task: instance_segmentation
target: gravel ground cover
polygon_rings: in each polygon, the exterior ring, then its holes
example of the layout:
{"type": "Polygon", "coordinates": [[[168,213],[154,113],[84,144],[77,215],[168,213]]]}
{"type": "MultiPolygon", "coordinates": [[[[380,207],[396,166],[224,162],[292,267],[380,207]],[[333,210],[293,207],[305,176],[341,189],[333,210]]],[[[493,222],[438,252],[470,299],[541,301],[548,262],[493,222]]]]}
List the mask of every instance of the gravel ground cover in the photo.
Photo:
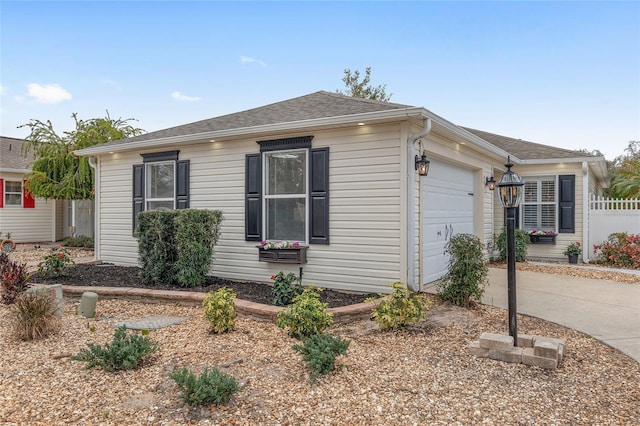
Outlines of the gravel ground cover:
{"type": "MultiPolygon", "coordinates": [[[[338,368],[328,376],[320,376],[315,385],[309,385],[309,371],[291,346],[297,342],[272,323],[239,318],[236,331],[222,335],[210,334],[201,308],[110,300],[99,300],[96,319],[75,316],[77,301],[65,300],[61,331],[40,341],[24,342],[10,338],[13,316],[10,306],[0,305],[0,348],[0,424],[35,425],[79,424],[134,425],[218,424],[223,425],[332,425],[567,424],[640,424],[640,364],[586,335],[532,317],[518,316],[519,332],[566,339],[567,344],[564,361],[555,371],[470,356],[468,345],[484,332],[508,333],[506,310],[483,305],[469,311],[432,300],[432,306],[425,320],[403,332],[380,332],[373,321],[361,321],[333,327],[330,333],[352,340],[347,356],[338,357],[338,368]],[[157,314],[189,317],[185,323],[152,331],[148,335],[159,343],[162,351],[145,361],[141,369],[113,374],[94,369],[87,371],[82,363],[68,358],[89,343],[110,343],[116,321],[157,314]],[[185,367],[198,371],[217,365],[246,385],[226,407],[191,408],[180,401],[176,385],[167,377],[173,369],[185,367]]],[[[608,273],[602,279],[618,279],[608,273]]]]}

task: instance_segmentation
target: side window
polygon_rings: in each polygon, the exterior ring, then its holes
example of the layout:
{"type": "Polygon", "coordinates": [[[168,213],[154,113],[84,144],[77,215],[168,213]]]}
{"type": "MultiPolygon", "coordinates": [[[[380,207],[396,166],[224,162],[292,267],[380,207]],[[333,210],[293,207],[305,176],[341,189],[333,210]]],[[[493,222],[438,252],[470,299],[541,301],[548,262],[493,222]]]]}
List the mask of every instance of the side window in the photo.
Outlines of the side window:
{"type": "Polygon", "coordinates": [[[145,210],[164,209],[174,209],[175,205],[175,160],[168,162],[145,163],[145,199],[146,201],[145,210]]]}
{"type": "Polygon", "coordinates": [[[528,231],[534,229],[548,231],[556,231],[557,225],[556,221],[557,213],[557,202],[556,179],[555,175],[548,177],[539,177],[523,178],[525,182],[524,191],[524,198],[522,208],[522,217],[523,229],[528,231]]]}
{"type": "Polygon", "coordinates": [[[4,203],[5,206],[22,206],[22,200],[23,194],[22,181],[13,181],[5,180],[4,203]]]}

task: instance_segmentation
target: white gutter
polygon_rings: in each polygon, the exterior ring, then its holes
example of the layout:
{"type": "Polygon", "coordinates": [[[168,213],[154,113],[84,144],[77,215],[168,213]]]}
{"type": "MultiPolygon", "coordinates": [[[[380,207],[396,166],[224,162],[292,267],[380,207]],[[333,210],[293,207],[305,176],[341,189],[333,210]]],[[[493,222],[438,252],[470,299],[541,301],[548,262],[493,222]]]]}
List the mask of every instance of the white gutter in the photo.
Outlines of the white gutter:
{"type": "MultiPolygon", "coordinates": [[[[411,290],[416,292],[420,291],[420,279],[416,284],[415,277],[415,227],[415,196],[416,182],[414,166],[416,151],[415,143],[430,133],[432,126],[432,122],[431,118],[426,118],[423,129],[419,132],[410,135],[407,139],[408,164],[407,175],[407,202],[408,206],[407,213],[407,225],[408,229],[407,248],[407,285],[411,290]]],[[[423,154],[418,151],[418,155],[423,154]]]]}
{"type": "Polygon", "coordinates": [[[101,255],[100,250],[100,240],[101,242],[100,233],[100,175],[96,157],[90,157],[88,162],[90,166],[94,171],[94,181],[95,185],[94,192],[94,260],[99,260],[101,255]]]}
{"type": "Polygon", "coordinates": [[[582,169],[583,175],[582,180],[583,190],[582,188],[583,230],[582,244],[583,250],[582,252],[583,262],[589,263],[589,222],[590,218],[589,201],[589,169],[587,161],[582,161],[582,169]]]}
{"type": "Polygon", "coordinates": [[[29,170],[31,169],[26,169],[8,168],[0,168],[0,172],[10,173],[14,173],[25,174],[31,171],[29,170]]]}
{"type": "Polygon", "coordinates": [[[151,139],[127,143],[113,144],[108,143],[74,151],[76,155],[84,156],[157,147],[201,140],[203,142],[207,142],[212,139],[235,137],[264,133],[274,133],[316,127],[327,127],[351,124],[359,122],[371,122],[416,117],[414,118],[427,117],[425,108],[411,107],[406,108],[340,116],[271,124],[265,125],[237,128],[191,134],[155,139],[151,139]]]}
{"type": "Polygon", "coordinates": [[[547,164],[570,163],[597,162],[604,162],[606,158],[602,157],[573,157],[569,158],[560,158],[538,159],[534,159],[522,160],[522,164],[530,165],[539,164],[547,164]]]}

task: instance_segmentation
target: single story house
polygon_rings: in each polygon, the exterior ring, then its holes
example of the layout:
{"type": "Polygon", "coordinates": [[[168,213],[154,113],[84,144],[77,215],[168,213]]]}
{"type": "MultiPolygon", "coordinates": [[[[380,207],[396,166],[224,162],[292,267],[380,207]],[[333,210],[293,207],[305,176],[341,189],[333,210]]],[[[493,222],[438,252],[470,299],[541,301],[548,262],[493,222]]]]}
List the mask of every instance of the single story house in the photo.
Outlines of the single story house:
{"type": "Polygon", "coordinates": [[[506,138],[462,128],[424,108],[351,97],[323,91],[240,112],[204,120],[76,151],[78,155],[90,156],[96,159],[96,258],[119,265],[137,265],[137,241],[133,234],[137,212],[158,208],[221,209],[225,218],[211,274],[229,279],[266,282],[277,271],[304,273],[304,282],[323,287],[355,291],[389,291],[388,284],[401,280],[415,291],[445,274],[448,263],[443,249],[452,235],[463,232],[476,234],[484,243],[490,243],[503,226],[503,212],[496,195],[484,185],[489,176],[499,180],[508,156],[527,183],[526,190],[531,192],[521,212],[527,217],[519,223],[556,230],[560,235],[553,249],[533,247],[533,255],[561,257],[565,242],[583,239],[583,195],[604,185],[604,159],[546,147],[506,138]],[[278,252],[260,253],[257,246],[262,241],[300,241],[307,258],[281,259],[278,252]],[[416,162],[424,153],[430,161],[429,175],[421,176],[416,170],[416,162]]]}
{"type": "MultiPolygon", "coordinates": [[[[21,152],[23,140],[9,137],[0,137],[0,240],[6,238],[7,233],[11,233],[11,239],[17,243],[44,242],[55,242],[71,235],[71,228],[74,206],[70,201],[40,199],[32,197],[25,188],[25,174],[30,171],[30,163],[34,160],[31,156],[24,157],[21,152]]],[[[76,234],[81,235],[92,235],[94,222],[93,213],[93,203],[90,199],[76,202],[75,210],[76,218],[76,234]]]]}

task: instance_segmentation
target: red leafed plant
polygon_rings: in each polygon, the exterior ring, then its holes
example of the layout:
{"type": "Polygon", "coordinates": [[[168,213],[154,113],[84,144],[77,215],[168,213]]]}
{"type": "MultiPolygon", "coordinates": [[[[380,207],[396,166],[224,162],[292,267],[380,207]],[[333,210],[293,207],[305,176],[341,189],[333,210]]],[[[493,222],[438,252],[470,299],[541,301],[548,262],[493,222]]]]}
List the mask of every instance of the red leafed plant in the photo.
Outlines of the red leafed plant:
{"type": "Polygon", "coordinates": [[[609,236],[608,240],[600,244],[594,245],[594,254],[599,255],[601,263],[613,266],[628,267],[635,269],[640,269],[640,234],[614,233],[609,236]]]}
{"type": "Polygon", "coordinates": [[[19,295],[29,288],[28,281],[31,275],[27,273],[27,268],[25,263],[21,264],[11,261],[5,253],[1,253],[0,256],[0,279],[3,291],[2,294],[2,302],[5,304],[13,304],[19,295]]]}

